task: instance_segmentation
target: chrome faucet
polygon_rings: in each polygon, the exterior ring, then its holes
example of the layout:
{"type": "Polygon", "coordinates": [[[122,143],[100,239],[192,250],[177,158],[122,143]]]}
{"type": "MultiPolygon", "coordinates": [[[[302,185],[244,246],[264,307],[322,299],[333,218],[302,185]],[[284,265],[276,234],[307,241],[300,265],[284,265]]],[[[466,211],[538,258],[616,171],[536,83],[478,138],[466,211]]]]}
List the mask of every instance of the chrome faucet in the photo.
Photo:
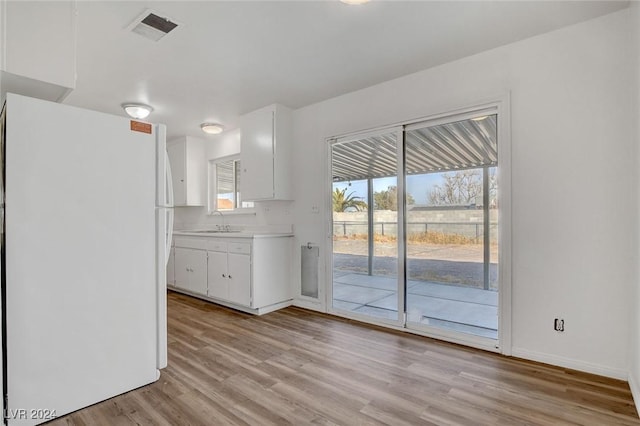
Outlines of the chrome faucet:
{"type": "Polygon", "coordinates": [[[221,216],[222,220],[222,225],[220,225],[216,224],[216,230],[220,231],[226,229],[227,231],[229,230],[229,226],[227,225],[225,228],[224,220],[224,216],[219,210],[215,210],[211,213],[213,214],[217,213],[218,214],[221,216]]]}

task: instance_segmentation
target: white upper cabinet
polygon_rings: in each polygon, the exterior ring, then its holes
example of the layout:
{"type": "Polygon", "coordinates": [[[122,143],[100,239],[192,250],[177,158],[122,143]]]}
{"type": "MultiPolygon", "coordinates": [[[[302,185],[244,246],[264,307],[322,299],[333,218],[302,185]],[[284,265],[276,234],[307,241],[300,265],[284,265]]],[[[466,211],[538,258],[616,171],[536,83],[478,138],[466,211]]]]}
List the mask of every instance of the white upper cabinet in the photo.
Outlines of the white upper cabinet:
{"type": "Polygon", "coordinates": [[[0,37],[0,71],[2,95],[11,92],[53,101],[62,101],[76,86],[76,42],[77,10],[75,1],[36,2],[24,1],[1,1],[0,6],[0,37]]]}
{"type": "Polygon", "coordinates": [[[171,167],[175,206],[204,206],[206,202],[206,164],[205,141],[200,139],[185,136],[179,139],[169,142],[167,150],[171,167]]]}
{"type": "Polygon", "coordinates": [[[275,200],[291,200],[291,131],[291,111],[283,106],[275,104],[247,114],[241,117],[241,166],[242,170],[241,183],[241,193],[243,201],[275,200]]]}

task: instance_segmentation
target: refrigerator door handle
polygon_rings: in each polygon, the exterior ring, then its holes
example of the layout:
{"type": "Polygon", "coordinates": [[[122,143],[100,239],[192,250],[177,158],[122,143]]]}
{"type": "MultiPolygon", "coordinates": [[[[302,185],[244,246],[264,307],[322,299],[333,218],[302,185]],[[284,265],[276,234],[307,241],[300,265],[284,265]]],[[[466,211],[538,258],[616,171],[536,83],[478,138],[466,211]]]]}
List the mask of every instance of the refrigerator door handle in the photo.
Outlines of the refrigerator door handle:
{"type": "MultiPolygon", "coordinates": [[[[173,236],[174,209],[168,209],[169,211],[169,217],[167,223],[168,233],[168,237],[166,243],[165,251],[166,255],[165,256],[165,260],[167,264],[169,259],[173,236]]],[[[166,268],[166,263],[165,266],[166,268]]]]}
{"type": "Polygon", "coordinates": [[[167,263],[169,258],[171,246],[172,245],[174,222],[174,215],[173,204],[174,200],[173,195],[173,189],[171,168],[167,152],[165,150],[165,162],[167,186],[167,205],[169,209],[169,219],[167,222],[167,228],[166,254],[165,258],[167,263]]]}
{"type": "Polygon", "coordinates": [[[164,156],[165,154],[165,174],[167,182],[167,192],[166,199],[167,207],[173,207],[174,205],[173,184],[171,167],[169,159],[168,154],[165,149],[164,156]]]}

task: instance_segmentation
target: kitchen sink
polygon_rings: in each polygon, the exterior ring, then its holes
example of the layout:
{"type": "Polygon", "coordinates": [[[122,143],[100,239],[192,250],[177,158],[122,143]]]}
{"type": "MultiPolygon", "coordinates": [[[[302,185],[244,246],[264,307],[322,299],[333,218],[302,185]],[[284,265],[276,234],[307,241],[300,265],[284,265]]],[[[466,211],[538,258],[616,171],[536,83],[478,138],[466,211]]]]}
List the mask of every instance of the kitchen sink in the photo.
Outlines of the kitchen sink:
{"type": "Polygon", "coordinates": [[[192,231],[186,231],[184,232],[197,233],[207,233],[205,234],[212,233],[237,233],[242,231],[236,230],[194,230],[192,231]]]}

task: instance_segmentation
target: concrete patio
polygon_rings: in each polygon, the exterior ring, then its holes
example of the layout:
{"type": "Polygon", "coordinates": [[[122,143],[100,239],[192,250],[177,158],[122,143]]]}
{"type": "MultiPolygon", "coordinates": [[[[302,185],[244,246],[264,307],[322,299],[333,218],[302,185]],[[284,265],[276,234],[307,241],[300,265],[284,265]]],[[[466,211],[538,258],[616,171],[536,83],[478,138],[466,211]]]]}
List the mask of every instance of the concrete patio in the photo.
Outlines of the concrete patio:
{"type": "MultiPolygon", "coordinates": [[[[407,285],[407,304],[408,322],[424,324],[490,338],[497,339],[498,305],[498,293],[494,291],[449,284],[425,281],[408,280],[407,285]]],[[[364,274],[334,270],[333,293],[333,304],[334,308],[386,319],[397,319],[397,279],[392,276],[371,276],[364,274]]]]}

